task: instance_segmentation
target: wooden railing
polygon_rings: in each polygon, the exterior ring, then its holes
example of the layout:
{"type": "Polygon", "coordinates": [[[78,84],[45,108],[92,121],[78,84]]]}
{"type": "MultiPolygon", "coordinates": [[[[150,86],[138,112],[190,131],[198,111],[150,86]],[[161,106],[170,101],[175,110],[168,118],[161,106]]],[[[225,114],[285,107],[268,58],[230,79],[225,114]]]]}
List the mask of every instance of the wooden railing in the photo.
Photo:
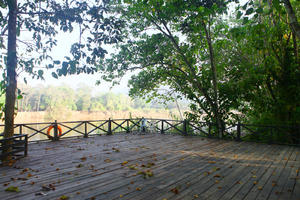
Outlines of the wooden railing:
{"type": "Polygon", "coordinates": [[[3,139],[3,135],[0,135],[0,137],[2,137],[0,140],[0,164],[2,164],[2,160],[6,157],[8,156],[12,156],[14,160],[15,159],[16,159],[27,156],[28,148],[28,139],[27,135],[16,135],[12,137],[8,138],[4,138],[3,139]]]}
{"type": "MultiPolygon", "coordinates": [[[[216,124],[204,122],[196,122],[185,120],[153,119],[147,118],[138,118],[136,119],[119,119],[97,120],[82,121],[62,122],[35,123],[19,124],[15,124],[15,133],[20,134],[28,134],[28,141],[49,140],[57,140],[69,137],[88,137],[92,135],[109,135],[117,133],[130,133],[143,132],[147,133],[176,134],[200,136],[214,138],[221,138],[216,132],[216,124]],[[53,126],[52,130],[48,133],[48,129],[53,126]]],[[[300,126],[278,126],[256,125],[238,123],[236,124],[223,124],[221,139],[229,139],[239,141],[251,141],[271,143],[300,144],[300,126]]],[[[3,125],[0,125],[0,132],[3,128],[3,125]]]]}

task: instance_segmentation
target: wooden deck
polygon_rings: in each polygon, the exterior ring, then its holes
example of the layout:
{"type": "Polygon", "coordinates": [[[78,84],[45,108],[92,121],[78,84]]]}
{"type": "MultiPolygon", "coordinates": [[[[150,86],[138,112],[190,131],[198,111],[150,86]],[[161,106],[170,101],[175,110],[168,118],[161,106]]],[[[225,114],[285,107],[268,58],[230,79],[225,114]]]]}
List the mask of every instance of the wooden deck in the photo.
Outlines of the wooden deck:
{"type": "Polygon", "coordinates": [[[126,135],[100,136],[86,138],[62,140],[57,142],[44,142],[29,144],[28,157],[20,160],[12,167],[0,167],[0,200],[53,199],[99,199],[103,200],[116,199],[144,200],[207,199],[272,199],[289,199],[300,200],[300,148],[296,147],[216,140],[197,137],[188,137],[156,134],[146,135],[124,134],[126,135]],[[9,192],[4,190],[12,186],[18,187],[21,192],[9,192]]]}

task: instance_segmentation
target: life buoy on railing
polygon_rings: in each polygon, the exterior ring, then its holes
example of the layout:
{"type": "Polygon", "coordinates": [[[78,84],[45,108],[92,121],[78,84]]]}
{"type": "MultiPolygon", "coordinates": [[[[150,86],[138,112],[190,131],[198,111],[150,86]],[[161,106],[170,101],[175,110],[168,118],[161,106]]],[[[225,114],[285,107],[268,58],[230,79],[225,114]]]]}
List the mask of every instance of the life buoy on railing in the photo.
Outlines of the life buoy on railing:
{"type": "MultiPolygon", "coordinates": [[[[53,137],[50,135],[50,131],[54,128],[54,125],[50,125],[47,131],[48,138],[49,137],[53,137]]],[[[62,135],[62,131],[61,127],[57,125],[58,132],[59,130],[58,136],[61,136],[62,135]]]]}

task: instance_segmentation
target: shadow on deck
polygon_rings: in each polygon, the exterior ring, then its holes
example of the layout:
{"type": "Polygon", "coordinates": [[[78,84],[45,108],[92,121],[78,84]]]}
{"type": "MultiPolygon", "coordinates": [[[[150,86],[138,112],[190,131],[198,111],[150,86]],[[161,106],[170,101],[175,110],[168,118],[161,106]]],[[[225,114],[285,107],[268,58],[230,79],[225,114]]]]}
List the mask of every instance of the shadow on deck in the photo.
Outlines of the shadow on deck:
{"type": "Polygon", "coordinates": [[[298,147],[217,140],[198,137],[185,137],[177,135],[170,135],[152,134],[148,135],[118,134],[111,136],[97,136],[88,138],[70,139],[53,142],[42,142],[29,144],[28,157],[16,162],[14,168],[4,167],[0,168],[0,199],[23,199],[76,199],[141,199],[145,200],[164,199],[258,199],[300,199],[300,148],[298,147]],[[9,192],[4,190],[13,186],[18,188],[21,192],[9,192]]]}

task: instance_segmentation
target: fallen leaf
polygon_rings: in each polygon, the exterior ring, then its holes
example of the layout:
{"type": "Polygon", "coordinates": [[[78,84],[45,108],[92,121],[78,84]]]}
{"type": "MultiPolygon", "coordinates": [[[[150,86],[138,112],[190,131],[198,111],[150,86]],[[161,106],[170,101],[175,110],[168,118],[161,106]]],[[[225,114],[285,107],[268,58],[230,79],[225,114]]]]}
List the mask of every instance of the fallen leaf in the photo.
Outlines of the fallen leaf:
{"type": "Polygon", "coordinates": [[[104,162],[108,163],[113,162],[109,159],[105,159],[104,162]]]}
{"type": "Polygon", "coordinates": [[[176,194],[179,194],[179,191],[177,187],[173,188],[170,190],[170,191],[176,194]]]}
{"type": "Polygon", "coordinates": [[[137,186],[136,191],[141,191],[142,190],[139,186],[138,188],[137,186]]]}
{"type": "Polygon", "coordinates": [[[86,161],[88,159],[85,157],[80,158],[81,161],[86,161]]]}
{"type": "Polygon", "coordinates": [[[58,199],[61,200],[68,200],[70,198],[68,196],[64,195],[63,195],[58,199]]]}
{"type": "Polygon", "coordinates": [[[257,181],[254,181],[253,184],[256,185],[257,183],[257,181]]]}
{"type": "Polygon", "coordinates": [[[156,164],[154,163],[147,163],[146,167],[149,168],[150,168],[156,164]]]}
{"type": "Polygon", "coordinates": [[[77,195],[81,194],[79,193],[81,192],[76,192],[77,195]]]}
{"type": "Polygon", "coordinates": [[[192,196],[195,198],[197,198],[200,197],[196,194],[192,196]]]}
{"type": "Polygon", "coordinates": [[[55,187],[51,184],[47,185],[49,186],[45,185],[42,185],[42,190],[44,191],[48,191],[55,190],[55,187]]]}
{"type": "Polygon", "coordinates": [[[133,170],[138,170],[138,169],[135,165],[131,165],[127,167],[130,169],[133,170]]]}
{"type": "Polygon", "coordinates": [[[275,191],[276,196],[277,195],[279,195],[283,192],[277,191],[275,191]]]}
{"type": "Polygon", "coordinates": [[[253,177],[252,175],[252,178],[256,178],[255,174],[253,177]]]}
{"type": "Polygon", "coordinates": [[[214,171],[217,171],[221,169],[218,167],[213,167],[212,170],[212,171],[216,172],[214,171]]]}
{"type": "Polygon", "coordinates": [[[213,164],[217,163],[215,162],[217,161],[208,161],[208,163],[213,164]]]}
{"type": "Polygon", "coordinates": [[[213,176],[216,177],[218,178],[222,176],[220,174],[216,174],[216,175],[213,176]]]}
{"type": "Polygon", "coordinates": [[[206,176],[210,174],[210,172],[204,172],[205,177],[206,176]]]}
{"type": "Polygon", "coordinates": [[[259,185],[258,190],[262,190],[262,187],[260,186],[259,185]]]}
{"type": "Polygon", "coordinates": [[[121,163],[122,166],[126,165],[128,162],[129,161],[125,161],[121,163]]]}
{"type": "MultiPolygon", "coordinates": [[[[84,166],[83,164],[79,164],[75,167],[80,168],[84,166]]],[[[70,172],[69,172],[70,174],[72,173],[70,172]]]]}
{"type": "Polygon", "coordinates": [[[6,187],[5,191],[10,192],[20,192],[20,189],[19,188],[14,186],[11,186],[7,188],[6,187]]]}
{"type": "Polygon", "coordinates": [[[144,171],[139,171],[138,174],[142,174],[145,179],[146,179],[153,176],[153,172],[150,170],[146,170],[144,171]]]}
{"type": "Polygon", "coordinates": [[[124,196],[122,194],[118,196],[121,198],[124,196]]]}
{"type": "Polygon", "coordinates": [[[18,177],[17,180],[21,180],[24,181],[28,180],[28,178],[18,177]]]}
{"type": "Polygon", "coordinates": [[[47,194],[42,192],[38,192],[34,194],[37,196],[45,196],[47,194]]]}
{"type": "Polygon", "coordinates": [[[113,147],[112,150],[116,152],[120,152],[120,150],[116,148],[113,147]]]}

